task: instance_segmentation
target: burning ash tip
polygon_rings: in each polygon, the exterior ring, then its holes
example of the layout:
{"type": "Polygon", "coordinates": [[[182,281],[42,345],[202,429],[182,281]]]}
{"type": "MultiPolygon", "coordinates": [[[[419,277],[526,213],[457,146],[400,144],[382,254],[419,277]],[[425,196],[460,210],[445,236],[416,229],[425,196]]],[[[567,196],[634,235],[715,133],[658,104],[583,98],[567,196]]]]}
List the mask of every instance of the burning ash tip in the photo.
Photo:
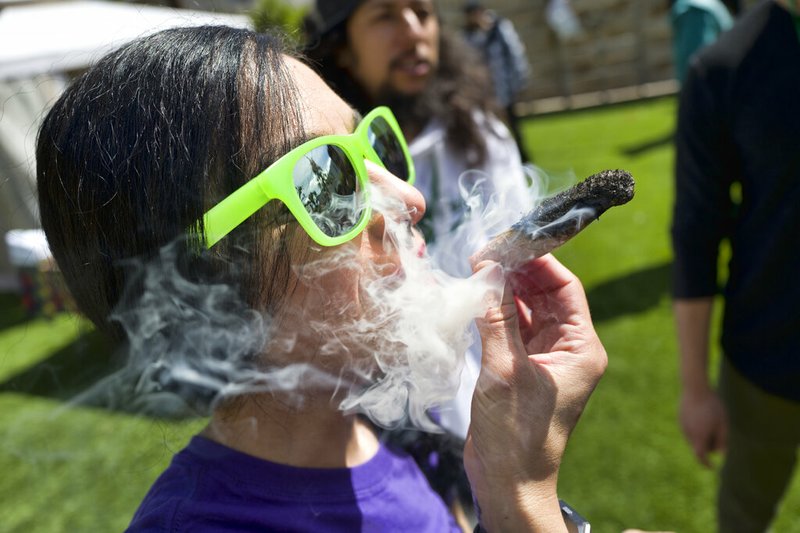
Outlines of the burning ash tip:
{"type": "Polygon", "coordinates": [[[520,221],[527,223],[534,222],[540,226],[553,222],[564,216],[572,209],[591,209],[591,218],[597,218],[611,207],[622,205],[630,201],[634,194],[634,180],[630,173],[624,170],[605,170],[590,176],[576,185],[545,200],[531,212],[529,216],[520,221]]]}
{"type": "Polygon", "coordinates": [[[578,187],[585,188],[589,196],[601,196],[606,198],[610,206],[615,206],[622,205],[630,201],[634,195],[635,182],[631,174],[625,170],[619,169],[605,170],[592,175],[578,185],[578,187]]]}

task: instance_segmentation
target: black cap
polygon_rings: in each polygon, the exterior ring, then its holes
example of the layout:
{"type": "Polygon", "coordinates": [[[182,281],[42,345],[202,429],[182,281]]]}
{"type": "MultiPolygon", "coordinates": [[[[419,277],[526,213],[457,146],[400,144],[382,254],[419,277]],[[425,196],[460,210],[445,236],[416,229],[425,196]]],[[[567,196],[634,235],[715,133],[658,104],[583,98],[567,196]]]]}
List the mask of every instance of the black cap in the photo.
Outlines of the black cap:
{"type": "Polygon", "coordinates": [[[486,8],[481,1],[477,0],[467,0],[463,6],[463,12],[470,12],[478,10],[483,10],[486,8]]]}
{"type": "Polygon", "coordinates": [[[350,16],[360,5],[365,0],[316,0],[314,9],[311,14],[315,29],[318,35],[323,35],[347,20],[350,16]]]}

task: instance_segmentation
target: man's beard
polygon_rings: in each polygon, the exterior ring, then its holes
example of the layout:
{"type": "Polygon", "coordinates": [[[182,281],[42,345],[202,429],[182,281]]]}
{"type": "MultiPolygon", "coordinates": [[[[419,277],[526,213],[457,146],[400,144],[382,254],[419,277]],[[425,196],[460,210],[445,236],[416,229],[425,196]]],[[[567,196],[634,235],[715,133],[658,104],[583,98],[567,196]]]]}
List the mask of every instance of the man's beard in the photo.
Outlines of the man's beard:
{"type": "Polygon", "coordinates": [[[411,139],[421,132],[427,124],[433,117],[438,116],[441,109],[441,95],[437,88],[436,80],[432,79],[421,92],[411,94],[399,92],[386,83],[378,92],[374,102],[376,106],[384,105],[390,108],[394,114],[405,136],[411,139]]]}

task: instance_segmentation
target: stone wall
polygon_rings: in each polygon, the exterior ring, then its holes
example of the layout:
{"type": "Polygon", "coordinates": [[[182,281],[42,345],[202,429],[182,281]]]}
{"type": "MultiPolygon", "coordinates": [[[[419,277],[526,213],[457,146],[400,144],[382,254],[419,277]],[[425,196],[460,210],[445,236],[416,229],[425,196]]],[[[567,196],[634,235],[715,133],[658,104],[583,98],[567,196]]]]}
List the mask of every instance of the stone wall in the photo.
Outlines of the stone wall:
{"type": "MultiPolygon", "coordinates": [[[[548,0],[487,0],[485,4],[513,22],[526,46],[533,73],[532,84],[521,97],[523,111],[546,111],[550,108],[568,108],[671,92],[675,90],[671,53],[671,33],[666,0],[570,0],[582,28],[581,34],[566,40],[560,39],[547,22],[545,14],[548,0]]],[[[445,24],[458,28],[463,22],[461,8],[464,0],[439,0],[445,24]]]]}

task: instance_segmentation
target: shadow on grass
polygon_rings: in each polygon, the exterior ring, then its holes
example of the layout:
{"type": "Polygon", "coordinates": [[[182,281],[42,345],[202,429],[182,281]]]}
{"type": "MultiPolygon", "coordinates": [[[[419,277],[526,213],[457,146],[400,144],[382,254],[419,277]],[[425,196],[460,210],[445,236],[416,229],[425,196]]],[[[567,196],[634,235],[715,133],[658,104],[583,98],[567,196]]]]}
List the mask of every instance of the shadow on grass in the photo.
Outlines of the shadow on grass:
{"type": "Polygon", "coordinates": [[[111,342],[95,329],[78,337],[72,342],[53,353],[46,359],[31,366],[0,384],[0,392],[11,392],[35,395],[61,400],[70,400],[84,391],[119,367],[120,363],[111,342]]]}
{"type": "Polygon", "coordinates": [[[675,132],[671,131],[666,134],[652,139],[646,140],[640,143],[622,148],[621,153],[630,157],[635,157],[646,153],[651,150],[656,149],[672,144],[674,140],[675,132]]]}
{"type": "Polygon", "coordinates": [[[662,297],[669,292],[670,285],[671,263],[667,263],[649,267],[625,276],[611,280],[591,288],[586,292],[592,314],[593,321],[597,323],[624,315],[642,312],[657,306],[662,297]]]}
{"type": "Polygon", "coordinates": [[[141,399],[134,393],[139,376],[125,367],[127,356],[125,349],[98,331],[92,329],[48,357],[0,383],[0,394],[5,392],[43,397],[80,407],[92,407],[110,411],[161,419],[180,420],[202,417],[202,404],[189,405],[177,394],[167,393],[141,399]]]}

